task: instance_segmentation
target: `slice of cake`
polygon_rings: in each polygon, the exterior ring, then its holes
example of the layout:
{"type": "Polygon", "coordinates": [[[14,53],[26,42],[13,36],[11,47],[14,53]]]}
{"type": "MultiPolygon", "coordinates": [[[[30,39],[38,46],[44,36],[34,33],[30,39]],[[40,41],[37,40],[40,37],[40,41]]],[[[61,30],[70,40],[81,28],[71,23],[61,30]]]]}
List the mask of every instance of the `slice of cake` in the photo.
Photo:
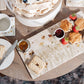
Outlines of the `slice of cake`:
{"type": "Polygon", "coordinates": [[[5,51],[5,46],[1,45],[0,46],[0,61],[3,57],[3,55],[5,51]]]}
{"type": "Polygon", "coordinates": [[[33,58],[28,65],[29,69],[30,69],[36,73],[37,74],[38,74],[43,70],[46,65],[46,63],[37,56],[34,56],[33,58]]]}

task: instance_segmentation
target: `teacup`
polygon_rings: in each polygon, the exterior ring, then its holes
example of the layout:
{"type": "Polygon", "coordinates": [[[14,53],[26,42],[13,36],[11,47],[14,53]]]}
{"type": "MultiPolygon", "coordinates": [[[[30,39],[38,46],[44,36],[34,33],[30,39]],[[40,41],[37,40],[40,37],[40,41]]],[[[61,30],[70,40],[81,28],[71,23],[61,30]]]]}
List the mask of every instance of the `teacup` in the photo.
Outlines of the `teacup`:
{"type": "Polygon", "coordinates": [[[11,28],[11,21],[8,15],[4,14],[1,13],[0,16],[0,33],[8,32],[11,28]]]}

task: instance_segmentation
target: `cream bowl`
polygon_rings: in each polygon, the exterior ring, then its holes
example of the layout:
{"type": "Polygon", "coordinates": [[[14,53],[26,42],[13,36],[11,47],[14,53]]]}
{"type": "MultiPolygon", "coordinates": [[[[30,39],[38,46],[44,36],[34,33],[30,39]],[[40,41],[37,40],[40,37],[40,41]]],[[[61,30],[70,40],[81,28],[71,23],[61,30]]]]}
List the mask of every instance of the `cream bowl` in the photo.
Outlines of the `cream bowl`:
{"type": "Polygon", "coordinates": [[[22,16],[13,12],[12,6],[9,4],[7,0],[5,0],[6,3],[8,8],[9,8],[10,11],[14,13],[19,22],[20,22],[24,25],[32,27],[37,27],[42,26],[46,24],[50,21],[54,19],[60,10],[61,9],[62,1],[63,0],[58,0],[57,4],[53,7],[53,9],[46,13],[47,14],[36,16],[37,17],[32,17],[30,18],[22,16]]]}

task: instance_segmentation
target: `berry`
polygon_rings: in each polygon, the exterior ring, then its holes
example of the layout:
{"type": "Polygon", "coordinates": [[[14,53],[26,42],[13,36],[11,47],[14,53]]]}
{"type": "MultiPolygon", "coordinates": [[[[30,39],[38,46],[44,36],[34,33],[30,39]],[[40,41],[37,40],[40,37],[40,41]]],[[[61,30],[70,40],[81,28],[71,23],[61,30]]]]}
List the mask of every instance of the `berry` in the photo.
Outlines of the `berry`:
{"type": "Polygon", "coordinates": [[[63,38],[62,40],[61,38],[61,43],[64,45],[68,44],[69,39],[67,38],[63,38]]]}
{"type": "Polygon", "coordinates": [[[78,33],[79,31],[79,27],[75,25],[72,29],[74,32],[78,33]]]}
{"type": "Polygon", "coordinates": [[[73,14],[69,16],[70,19],[74,21],[78,18],[77,17],[76,14],[73,14]]]}

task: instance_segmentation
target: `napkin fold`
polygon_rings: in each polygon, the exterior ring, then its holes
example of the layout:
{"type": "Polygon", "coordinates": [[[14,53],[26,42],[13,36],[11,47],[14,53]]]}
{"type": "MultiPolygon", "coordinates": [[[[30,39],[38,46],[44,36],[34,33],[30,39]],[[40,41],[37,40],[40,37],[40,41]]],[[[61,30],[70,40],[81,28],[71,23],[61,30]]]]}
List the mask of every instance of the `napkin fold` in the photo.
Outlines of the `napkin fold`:
{"type": "Polygon", "coordinates": [[[6,5],[4,0],[0,0],[0,10],[6,10],[6,5]]]}
{"type": "Polygon", "coordinates": [[[77,1],[79,0],[75,1],[71,0],[66,0],[66,6],[73,7],[84,7],[84,0],[83,0],[77,1]]]}

